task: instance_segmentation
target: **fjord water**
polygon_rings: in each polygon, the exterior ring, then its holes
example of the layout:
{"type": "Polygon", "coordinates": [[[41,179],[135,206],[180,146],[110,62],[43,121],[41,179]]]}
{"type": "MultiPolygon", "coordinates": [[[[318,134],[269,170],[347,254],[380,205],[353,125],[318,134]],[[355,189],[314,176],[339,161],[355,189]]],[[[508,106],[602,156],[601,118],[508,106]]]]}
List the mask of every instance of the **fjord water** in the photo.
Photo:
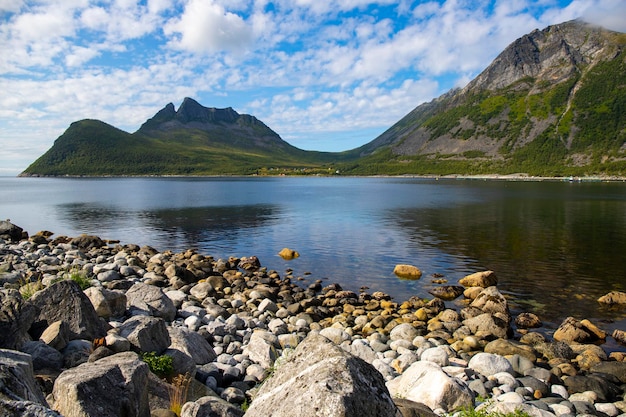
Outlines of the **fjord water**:
{"type": "Polygon", "coordinates": [[[626,329],[626,311],[599,306],[596,299],[610,290],[626,290],[626,183],[526,182],[399,178],[285,177],[247,177],[243,178],[104,178],[100,179],[0,178],[0,218],[8,218],[31,234],[47,229],[58,235],[76,236],[85,233],[175,252],[193,248],[203,254],[219,258],[257,255],[263,265],[284,275],[289,267],[304,286],[318,279],[340,283],[345,289],[387,292],[398,302],[414,296],[431,298],[427,291],[435,286],[432,274],[440,274],[453,285],[464,275],[486,269],[494,270],[499,278],[499,289],[509,298],[513,311],[535,311],[549,328],[554,328],[567,316],[600,320],[601,327],[626,329]],[[400,280],[392,274],[397,263],[410,263],[422,269],[425,275],[418,281],[400,280]],[[276,255],[285,246],[300,252],[300,257],[288,262],[276,255]]]}

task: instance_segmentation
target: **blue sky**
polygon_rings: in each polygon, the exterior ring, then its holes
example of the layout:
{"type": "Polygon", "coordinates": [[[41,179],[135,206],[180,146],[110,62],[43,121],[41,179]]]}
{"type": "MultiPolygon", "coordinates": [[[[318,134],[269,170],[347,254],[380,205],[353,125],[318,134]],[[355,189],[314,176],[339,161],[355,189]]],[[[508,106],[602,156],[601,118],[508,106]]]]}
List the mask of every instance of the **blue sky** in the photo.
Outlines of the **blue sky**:
{"type": "Polygon", "coordinates": [[[171,101],[178,108],[184,97],[191,97],[208,107],[233,107],[237,112],[255,115],[294,146],[309,150],[340,151],[355,148],[370,141],[418,105],[474,78],[511,42],[530,31],[579,17],[617,31],[626,31],[626,2],[622,0],[456,0],[434,1],[302,0],[107,0],[42,0],[36,1],[0,0],[0,175],[16,175],[52,146],[53,142],[73,122],[87,117],[101,120],[132,133],[146,120],[171,101]]]}

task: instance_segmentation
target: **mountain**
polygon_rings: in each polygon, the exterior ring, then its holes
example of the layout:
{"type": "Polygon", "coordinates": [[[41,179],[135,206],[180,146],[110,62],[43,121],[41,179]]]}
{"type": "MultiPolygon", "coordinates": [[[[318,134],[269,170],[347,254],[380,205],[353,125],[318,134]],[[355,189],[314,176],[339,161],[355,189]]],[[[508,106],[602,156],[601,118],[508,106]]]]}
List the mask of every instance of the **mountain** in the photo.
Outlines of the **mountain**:
{"type": "Polygon", "coordinates": [[[388,174],[413,173],[463,174],[528,172],[534,175],[578,175],[603,173],[626,174],[626,34],[613,32],[578,21],[572,21],[532,32],[514,41],[479,75],[464,88],[453,90],[430,102],[420,105],[374,140],[353,151],[363,158],[345,168],[352,173],[377,173],[381,170],[388,174]]]}
{"type": "Polygon", "coordinates": [[[332,159],[342,159],[326,153],[301,150],[289,144],[262,122],[253,116],[238,113],[231,108],[221,109],[205,107],[190,98],[185,98],[177,111],[171,102],[148,120],[132,135],[98,120],[83,120],[75,122],[56,140],[51,148],[24,171],[21,176],[98,175],[204,175],[227,174],[252,174],[264,168],[278,167],[299,168],[316,167],[332,159]]]}
{"type": "Polygon", "coordinates": [[[572,21],[534,31],[514,41],[480,74],[463,89],[455,89],[430,102],[421,104],[379,136],[361,147],[341,153],[304,151],[287,143],[261,121],[250,115],[241,115],[231,108],[222,109],[208,108],[189,98],[185,99],[177,111],[171,102],[131,134],[96,120],[84,120],[73,123],[45,154],[28,167],[21,175],[206,175],[249,174],[271,172],[321,173],[340,172],[353,175],[376,174],[500,174],[523,173],[546,176],[611,175],[626,176],[626,34],[614,32],[579,21],[572,21]],[[283,171],[269,171],[273,166],[283,171]]]}

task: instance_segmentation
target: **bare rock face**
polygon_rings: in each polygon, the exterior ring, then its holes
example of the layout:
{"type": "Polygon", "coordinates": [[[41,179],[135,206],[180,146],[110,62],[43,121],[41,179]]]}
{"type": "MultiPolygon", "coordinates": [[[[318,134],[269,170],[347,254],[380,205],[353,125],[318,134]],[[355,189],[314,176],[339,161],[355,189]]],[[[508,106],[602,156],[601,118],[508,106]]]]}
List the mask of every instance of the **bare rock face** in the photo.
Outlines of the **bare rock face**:
{"type": "Polygon", "coordinates": [[[105,416],[150,417],[147,386],[149,371],[148,365],[139,359],[137,354],[130,352],[124,352],[104,358],[92,363],[86,363],[61,373],[55,382],[52,394],[55,400],[54,408],[66,417],[105,416]]]}
{"type": "Polygon", "coordinates": [[[578,70],[577,65],[584,63],[593,63],[606,46],[606,41],[599,33],[601,29],[592,27],[581,22],[575,21],[558,25],[550,26],[542,30],[536,30],[516,40],[499,55],[488,68],[469,84],[464,90],[480,89],[495,90],[508,86],[526,77],[537,77],[555,84],[568,78],[578,70]],[[587,26],[587,30],[580,29],[587,26]]]}
{"type": "Polygon", "coordinates": [[[245,415],[249,417],[263,417],[271,415],[275,417],[318,416],[371,417],[402,416],[393,402],[382,377],[372,366],[348,353],[319,334],[311,334],[297,347],[284,363],[279,365],[276,371],[262,386],[245,415]]]}
{"type": "Polygon", "coordinates": [[[89,299],[83,292],[76,282],[69,280],[63,280],[35,293],[25,304],[34,306],[39,311],[29,332],[33,338],[39,338],[46,328],[58,321],[68,322],[70,333],[70,339],[83,339],[90,340],[106,336],[105,326],[96,313],[92,304],[89,299]]]}

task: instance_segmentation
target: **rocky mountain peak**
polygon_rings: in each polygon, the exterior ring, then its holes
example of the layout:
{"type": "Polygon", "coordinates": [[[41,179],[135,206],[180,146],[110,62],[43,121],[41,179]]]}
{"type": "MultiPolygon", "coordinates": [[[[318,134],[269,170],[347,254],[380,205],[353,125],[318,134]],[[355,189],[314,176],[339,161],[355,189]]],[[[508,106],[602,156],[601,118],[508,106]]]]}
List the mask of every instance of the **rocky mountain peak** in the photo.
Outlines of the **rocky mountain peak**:
{"type": "Polygon", "coordinates": [[[518,39],[511,44],[477,77],[465,87],[464,92],[475,92],[487,90],[494,91],[511,85],[528,77],[533,77],[535,86],[540,85],[547,86],[556,84],[565,80],[580,70],[581,65],[593,64],[606,50],[608,43],[606,37],[601,33],[608,33],[604,29],[576,20],[556,25],[550,26],[542,30],[536,30],[518,39]]]}
{"type": "Polygon", "coordinates": [[[239,115],[235,110],[230,107],[222,109],[204,107],[196,101],[187,97],[183,101],[174,118],[184,124],[191,122],[218,122],[235,123],[239,117],[239,115]]]}
{"type": "Polygon", "coordinates": [[[173,104],[169,103],[141,126],[139,131],[162,130],[168,130],[175,127],[192,124],[196,127],[200,127],[203,125],[226,124],[235,124],[243,116],[238,113],[231,107],[221,109],[212,107],[205,107],[192,98],[186,97],[177,111],[173,104]]]}

